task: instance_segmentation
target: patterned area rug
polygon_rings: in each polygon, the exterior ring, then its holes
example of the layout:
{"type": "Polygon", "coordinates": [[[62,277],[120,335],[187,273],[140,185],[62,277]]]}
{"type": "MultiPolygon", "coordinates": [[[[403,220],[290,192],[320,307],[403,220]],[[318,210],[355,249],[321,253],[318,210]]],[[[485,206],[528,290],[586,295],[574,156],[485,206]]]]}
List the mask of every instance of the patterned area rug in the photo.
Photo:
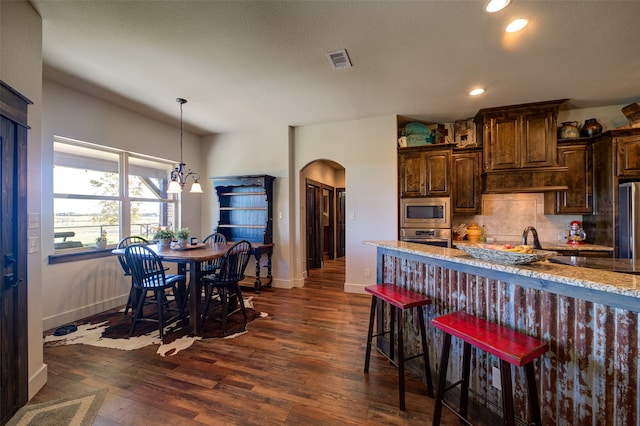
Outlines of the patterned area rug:
{"type": "MultiPolygon", "coordinates": [[[[125,315],[123,306],[85,319],[75,323],[77,330],[65,335],[59,336],[54,335],[55,330],[50,330],[45,333],[44,346],[52,346],[74,344],[82,344],[126,350],[134,350],[150,345],[159,345],[157,352],[160,356],[174,355],[183,350],[188,348],[196,341],[201,339],[222,338],[234,338],[246,333],[249,327],[245,331],[242,313],[237,313],[228,318],[227,329],[227,336],[223,335],[221,322],[208,318],[204,324],[201,336],[190,335],[191,329],[181,325],[179,321],[166,326],[164,332],[164,342],[160,341],[157,324],[143,321],[138,322],[133,336],[129,336],[131,324],[131,312],[125,315]]],[[[252,297],[247,297],[244,301],[249,323],[258,318],[268,316],[268,314],[255,311],[252,302],[252,297]]],[[[209,316],[215,318],[219,316],[219,312],[210,311],[209,316]]],[[[145,312],[145,316],[156,314],[145,312]]]]}
{"type": "Polygon", "coordinates": [[[59,426],[63,425],[76,426],[91,426],[104,400],[108,390],[102,389],[89,392],[73,397],[37,404],[30,404],[23,407],[12,417],[6,425],[9,426],[59,426]]]}

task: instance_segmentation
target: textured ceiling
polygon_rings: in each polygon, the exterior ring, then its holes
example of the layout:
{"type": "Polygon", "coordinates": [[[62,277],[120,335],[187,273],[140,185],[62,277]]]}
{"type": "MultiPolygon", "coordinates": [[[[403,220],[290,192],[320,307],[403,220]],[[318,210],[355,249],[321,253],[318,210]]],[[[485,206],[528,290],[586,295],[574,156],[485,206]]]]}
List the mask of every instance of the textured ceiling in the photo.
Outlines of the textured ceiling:
{"type": "Polygon", "coordinates": [[[199,134],[234,132],[276,125],[303,125],[395,114],[437,122],[448,122],[473,116],[481,108],[566,98],[570,108],[625,104],[640,100],[640,1],[513,1],[504,11],[491,15],[484,12],[481,1],[102,1],[31,0],[43,19],[44,77],[173,124],[179,116],[178,96],[189,100],[184,107],[184,127],[199,134]],[[347,48],[354,67],[343,70],[333,70],[325,53],[347,48]],[[523,32],[507,36],[502,29],[515,17],[528,17],[530,24],[523,32]],[[487,93],[474,99],[466,94],[474,86],[485,86],[487,93]]]}

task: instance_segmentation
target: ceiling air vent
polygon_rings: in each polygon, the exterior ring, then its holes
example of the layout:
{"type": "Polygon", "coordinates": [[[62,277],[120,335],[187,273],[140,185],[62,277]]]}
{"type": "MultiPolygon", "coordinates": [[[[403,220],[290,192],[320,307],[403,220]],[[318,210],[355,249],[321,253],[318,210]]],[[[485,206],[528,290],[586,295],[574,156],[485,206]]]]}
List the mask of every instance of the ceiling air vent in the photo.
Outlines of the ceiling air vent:
{"type": "Polygon", "coordinates": [[[326,54],[331,64],[334,69],[344,69],[352,67],[349,57],[347,53],[346,49],[333,52],[330,52],[326,54]]]}

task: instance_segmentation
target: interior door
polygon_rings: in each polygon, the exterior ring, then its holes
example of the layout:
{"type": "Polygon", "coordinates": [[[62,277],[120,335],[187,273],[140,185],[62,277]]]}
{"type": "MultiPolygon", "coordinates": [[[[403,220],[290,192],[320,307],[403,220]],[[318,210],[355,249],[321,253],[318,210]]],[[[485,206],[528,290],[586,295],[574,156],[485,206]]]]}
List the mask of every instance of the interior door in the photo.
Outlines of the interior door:
{"type": "Polygon", "coordinates": [[[323,254],[322,221],[322,210],[321,206],[322,194],[321,187],[312,183],[307,180],[306,189],[306,212],[307,260],[307,269],[322,267],[323,254]]]}
{"type": "Polygon", "coordinates": [[[0,283],[0,420],[2,424],[28,401],[28,362],[26,277],[27,237],[26,145],[27,141],[26,114],[27,100],[0,81],[0,171],[1,181],[0,204],[0,283]]]}
{"type": "Polygon", "coordinates": [[[323,185],[322,189],[323,195],[322,201],[323,203],[322,210],[323,208],[323,230],[324,234],[323,249],[324,255],[329,259],[335,259],[335,215],[334,188],[329,186],[323,185]]]}
{"type": "Polygon", "coordinates": [[[336,228],[337,226],[336,234],[337,238],[336,249],[336,254],[337,258],[345,256],[346,251],[345,247],[346,243],[346,189],[345,188],[337,188],[336,193],[337,193],[337,197],[336,228]]]}

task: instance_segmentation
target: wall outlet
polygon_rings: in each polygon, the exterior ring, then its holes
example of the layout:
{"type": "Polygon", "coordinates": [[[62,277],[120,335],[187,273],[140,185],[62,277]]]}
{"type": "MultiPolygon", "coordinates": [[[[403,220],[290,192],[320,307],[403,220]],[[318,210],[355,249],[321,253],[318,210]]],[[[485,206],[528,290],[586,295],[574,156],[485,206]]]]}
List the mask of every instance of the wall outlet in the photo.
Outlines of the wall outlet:
{"type": "Polygon", "coordinates": [[[370,269],[368,268],[364,268],[364,275],[365,277],[369,277],[370,275],[370,269]]]}
{"type": "Polygon", "coordinates": [[[493,368],[492,366],[492,386],[498,390],[502,390],[501,387],[501,372],[499,368],[494,366],[493,368]]]}

